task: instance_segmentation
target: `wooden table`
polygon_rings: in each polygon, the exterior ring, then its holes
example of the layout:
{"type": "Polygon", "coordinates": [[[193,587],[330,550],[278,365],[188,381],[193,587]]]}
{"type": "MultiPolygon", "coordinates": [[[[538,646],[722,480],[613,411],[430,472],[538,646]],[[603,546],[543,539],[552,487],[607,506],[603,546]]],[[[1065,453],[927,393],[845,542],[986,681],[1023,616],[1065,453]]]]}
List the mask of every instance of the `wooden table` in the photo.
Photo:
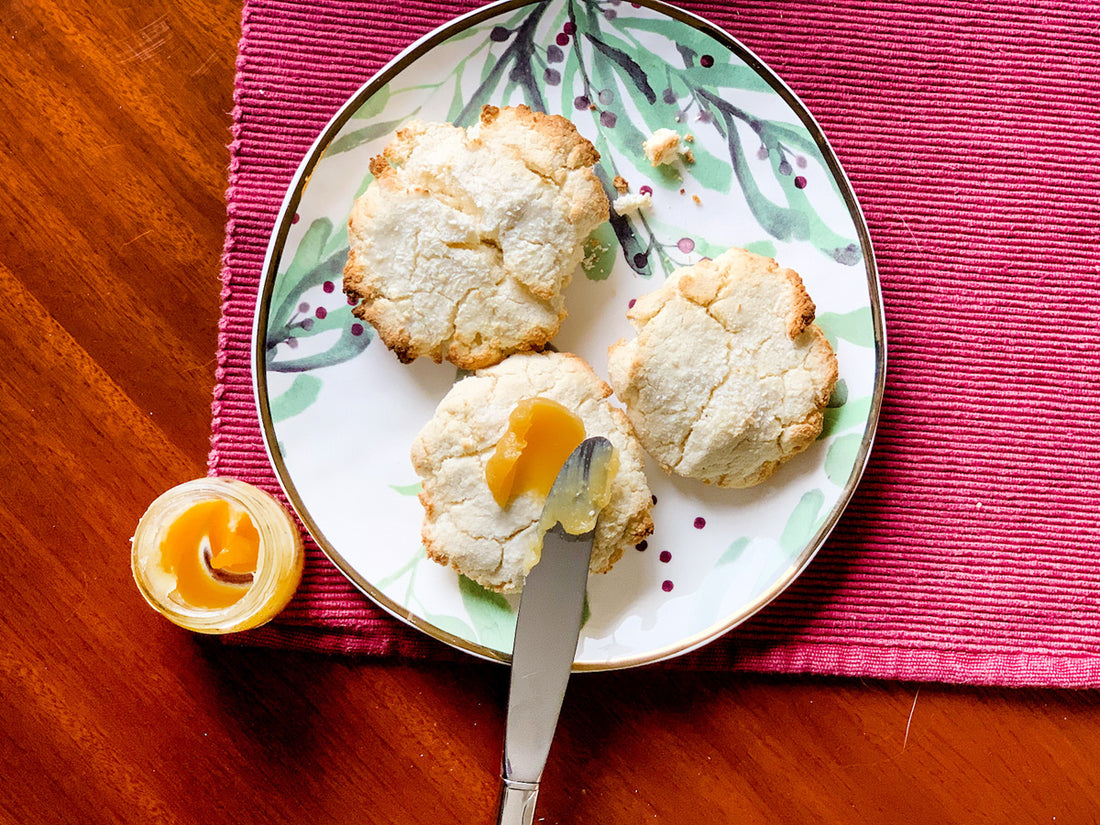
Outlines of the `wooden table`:
{"type": "MultiPolygon", "coordinates": [[[[454,665],[342,659],[226,647],[176,629],[147,608],[129,576],[129,537],[142,511],[164,488],[204,474],[213,381],[235,49],[239,34],[240,0],[122,4],[94,0],[9,0],[0,14],[0,160],[4,189],[0,327],[6,355],[0,393],[5,436],[1,450],[4,559],[0,588],[0,823],[471,823],[492,821],[507,688],[507,668],[475,661],[454,665]]],[[[1086,823],[1100,818],[1100,702],[1097,694],[643,670],[578,676],[572,683],[544,780],[538,822],[637,823],[1086,823]]]]}

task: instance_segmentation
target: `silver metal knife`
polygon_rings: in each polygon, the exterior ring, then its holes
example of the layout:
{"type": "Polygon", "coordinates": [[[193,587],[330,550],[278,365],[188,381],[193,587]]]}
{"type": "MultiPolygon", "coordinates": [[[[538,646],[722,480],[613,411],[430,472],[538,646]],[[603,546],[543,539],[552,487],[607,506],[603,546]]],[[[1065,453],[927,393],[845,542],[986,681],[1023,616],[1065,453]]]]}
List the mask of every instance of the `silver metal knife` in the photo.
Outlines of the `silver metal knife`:
{"type": "Polygon", "coordinates": [[[613,462],[613,447],[607,439],[599,437],[586,440],[570,455],[555,480],[544,509],[544,524],[554,521],[544,537],[540,560],[528,573],[521,597],[513,649],[503,762],[498,825],[530,825],[533,821],[540,780],[555,731],[577,647],[596,518],[607,492],[595,488],[610,484],[608,468],[613,462]],[[579,534],[570,533],[560,521],[566,521],[571,529],[578,529],[578,520],[560,514],[570,512],[590,516],[579,534]]]}

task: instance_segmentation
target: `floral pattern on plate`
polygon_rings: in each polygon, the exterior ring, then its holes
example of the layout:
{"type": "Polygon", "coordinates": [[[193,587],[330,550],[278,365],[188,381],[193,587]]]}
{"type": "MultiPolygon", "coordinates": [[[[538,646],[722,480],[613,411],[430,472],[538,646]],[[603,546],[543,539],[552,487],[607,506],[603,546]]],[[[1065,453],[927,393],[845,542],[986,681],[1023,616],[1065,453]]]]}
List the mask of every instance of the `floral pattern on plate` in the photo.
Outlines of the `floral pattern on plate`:
{"type": "Polygon", "coordinates": [[[877,277],[866,228],[847,181],[820,130],[790,90],[744,47],[704,21],[662,4],[585,0],[506,1],[458,19],[413,45],[355,94],[319,137],[293,182],[269,251],[256,326],[257,395],[267,441],[280,481],[315,539],[345,574],[383,607],[431,635],[478,655],[504,660],[510,651],[517,601],[487,591],[426,559],[418,538],[421,513],[407,449],[458,374],[447,365],[399,363],[352,314],[339,285],[348,245],[344,228],[353,201],[371,182],[367,164],[404,122],[415,117],[470,125],[484,104],[518,104],[567,116],[601,152],[597,173],[613,200],[616,177],[652,197],[649,208],[616,215],[589,238],[585,263],[565,294],[570,313],[554,345],[582,356],[606,377],[606,347],[631,332],[625,314],[629,304],[677,269],[736,245],[770,256],[799,271],[818,308],[818,320],[837,352],[841,375],[818,443],[756,489],[718,490],[665,475],[653,462],[646,466],[655,494],[655,533],[606,575],[591,577],[576,667],[599,670],[650,662],[688,651],[737,625],[776,597],[812,559],[851,496],[870,447],[882,394],[885,344],[877,277]],[[673,128],[690,142],[691,158],[655,168],[641,151],[644,138],[659,128],[673,128]]]}

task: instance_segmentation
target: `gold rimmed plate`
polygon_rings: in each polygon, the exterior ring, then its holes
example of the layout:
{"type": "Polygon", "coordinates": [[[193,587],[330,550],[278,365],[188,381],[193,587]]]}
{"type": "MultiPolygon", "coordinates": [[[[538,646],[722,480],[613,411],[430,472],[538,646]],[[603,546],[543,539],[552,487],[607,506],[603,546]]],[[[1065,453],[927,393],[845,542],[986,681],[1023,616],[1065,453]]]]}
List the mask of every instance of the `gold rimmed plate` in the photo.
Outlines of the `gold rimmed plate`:
{"type": "Polygon", "coordinates": [[[456,19],[412,45],[356,92],[323,130],[293,179],[269,245],[254,330],[254,376],[265,442],[282,487],[317,543],[346,576],[384,609],[434,637],[483,658],[506,660],[510,654],[517,600],[489,592],[426,559],[419,540],[422,513],[408,453],[413,439],[458,376],[452,366],[427,363],[401,364],[352,313],[339,285],[347,250],[346,223],[353,201],[370,182],[368,164],[402,123],[414,117],[469,125],[484,105],[522,104],[568,117],[602,154],[598,172],[608,187],[617,175],[653,198],[649,209],[612,219],[593,235],[588,258],[565,294],[570,313],[554,344],[581,356],[606,378],[606,346],[631,333],[625,314],[630,302],[661,283],[674,269],[737,245],[769,256],[798,271],[818,307],[818,320],[837,352],[841,375],[820,440],[762,485],[748,490],[719,490],[667,476],[653,463],[647,469],[655,497],[655,533],[605,575],[591,577],[576,669],[611,669],[658,661],[692,650],[737,626],[780,594],[810,562],[841,515],[859,480],[873,440],[885,380],[885,336],[876,268],[867,229],[851,187],[819,126],[790,89],[744,46],[708,22],[660,2],[505,1],[456,19]],[[694,162],[663,172],[643,157],[642,140],[661,126],[692,134],[694,162]]]}

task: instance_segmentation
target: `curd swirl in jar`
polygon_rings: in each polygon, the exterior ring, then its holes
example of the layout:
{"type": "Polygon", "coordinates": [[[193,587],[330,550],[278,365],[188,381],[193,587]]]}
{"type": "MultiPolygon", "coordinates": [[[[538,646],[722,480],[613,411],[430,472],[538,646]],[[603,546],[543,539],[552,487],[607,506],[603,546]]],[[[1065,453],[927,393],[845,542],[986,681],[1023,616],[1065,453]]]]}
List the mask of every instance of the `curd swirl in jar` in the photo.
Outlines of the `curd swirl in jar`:
{"type": "Polygon", "coordinates": [[[304,562],[304,552],[300,531],[286,509],[269,494],[245,482],[219,478],[204,478],[182,484],[157,497],[142,517],[132,539],[132,571],[141,594],[154,609],[179,626],[201,633],[218,634],[254,628],[268,621],[285,607],[300,583],[304,562]]]}

